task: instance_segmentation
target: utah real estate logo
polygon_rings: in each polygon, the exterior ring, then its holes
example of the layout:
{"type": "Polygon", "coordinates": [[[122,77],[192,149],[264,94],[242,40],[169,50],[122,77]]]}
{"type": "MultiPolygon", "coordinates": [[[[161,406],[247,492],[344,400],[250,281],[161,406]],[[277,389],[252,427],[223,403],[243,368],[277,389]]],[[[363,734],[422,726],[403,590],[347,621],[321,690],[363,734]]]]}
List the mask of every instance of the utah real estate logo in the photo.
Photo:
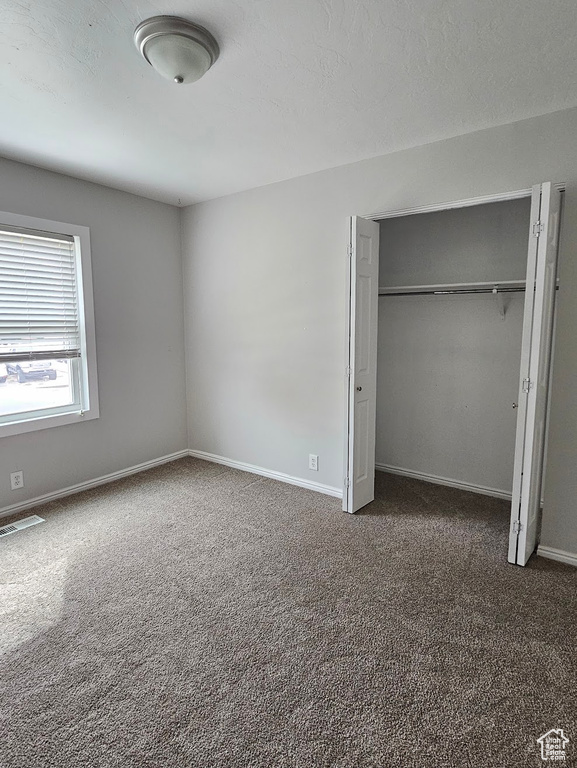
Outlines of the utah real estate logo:
{"type": "Polygon", "coordinates": [[[562,762],[566,761],[566,747],[569,742],[569,738],[564,735],[563,729],[559,728],[550,730],[539,738],[537,740],[541,748],[541,757],[543,761],[562,762]]]}

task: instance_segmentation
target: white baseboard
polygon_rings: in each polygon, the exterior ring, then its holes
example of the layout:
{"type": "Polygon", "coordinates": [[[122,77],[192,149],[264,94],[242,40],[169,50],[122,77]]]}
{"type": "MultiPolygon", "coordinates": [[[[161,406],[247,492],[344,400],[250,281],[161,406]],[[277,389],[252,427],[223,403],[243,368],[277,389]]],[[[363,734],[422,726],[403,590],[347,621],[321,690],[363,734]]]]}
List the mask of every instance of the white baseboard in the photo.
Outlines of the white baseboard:
{"type": "Polygon", "coordinates": [[[564,563],[572,566],[577,567],[577,554],[572,553],[549,547],[539,545],[537,549],[537,555],[543,557],[564,563]]]}
{"type": "Polygon", "coordinates": [[[229,459],[224,457],[198,450],[191,449],[188,454],[193,457],[227,466],[233,468],[262,476],[338,498],[342,498],[342,489],[307,480],[264,468],[254,465],[229,459]]]}
{"type": "MultiPolygon", "coordinates": [[[[337,498],[342,498],[342,489],[289,475],[269,469],[198,450],[183,450],[167,455],[96,478],[10,505],[0,509],[0,518],[15,514],[41,504],[81,492],[188,456],[223,465],[307,489],[337,498]]],[[[446,478],[382,464],[376,464],[375,468],[379,470],[473,492],[510,500],[512,494],[493,488],[473,485],[446,478]]],[[[577,555],[550,548],[539,547],[537,554],[577,566],[577,555]]]]}
{"type": "Polygon", "coordinates": [[[180,451],[167,455],[87,481],[83,482],[15,504],[0,509],[0,518],[15,514],[41,504],[81,492],[162,465],[188,456],[190,451],[185,449],[180,451]]]}
{"type": "Polygon", "coordinates": [[[455,488],[481,494],[504,499],[511,500],[512,494],[502,490],[483,486],[475,485],[439,476],[427,474],[394,466],[382,464],[375,464],[376,471],[377,470],[421,480],[432,483],[455,488]]]}

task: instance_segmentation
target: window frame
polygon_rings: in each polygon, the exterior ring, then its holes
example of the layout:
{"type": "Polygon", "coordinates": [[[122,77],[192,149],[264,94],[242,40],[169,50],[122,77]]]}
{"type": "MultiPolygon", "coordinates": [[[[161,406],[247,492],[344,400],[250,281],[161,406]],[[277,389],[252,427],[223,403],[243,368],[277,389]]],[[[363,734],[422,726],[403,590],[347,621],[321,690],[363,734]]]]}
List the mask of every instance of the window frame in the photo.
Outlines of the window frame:
{"type": "Polygon", "coordinates": [[[21,413],[15,415],[15,419],[0,425],[0,438],[12,436],[48,428],[66,425],[99,418],[99,407],[93,290],[90,239],[90,231],[88,227],[7,212],[0,212],[0,225],[62,235],[72,236],[74,240],[75,262],[78,290],[78,302],[81,356],[79,362],[79,380],[81,411],[76,403],[71,404],[68,412],[62,414],[62,406],[57,406],[58,413],[50,413],[51,409],[45,409],[41,411],[29,411],[25,419],[21,413]]]}

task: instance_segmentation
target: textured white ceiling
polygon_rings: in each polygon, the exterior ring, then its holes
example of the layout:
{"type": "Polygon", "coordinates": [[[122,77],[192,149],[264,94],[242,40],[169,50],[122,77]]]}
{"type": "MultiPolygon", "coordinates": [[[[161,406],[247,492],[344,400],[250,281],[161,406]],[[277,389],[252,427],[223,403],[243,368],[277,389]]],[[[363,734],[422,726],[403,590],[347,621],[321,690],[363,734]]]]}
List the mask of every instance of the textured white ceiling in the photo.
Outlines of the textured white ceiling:
{"type": "Polygon", "coordinates": [[[0,0],[0,154],[176,204],[187,204],[424,143],[577,105],[576,0],[219,0],[0,0]],[[132,42],[133,28],[146,17],[164,13],[184,16],[209,28],[220,42],[221,57],[201,82],[180,87],[162,79],[140,58],[132,42]]]}

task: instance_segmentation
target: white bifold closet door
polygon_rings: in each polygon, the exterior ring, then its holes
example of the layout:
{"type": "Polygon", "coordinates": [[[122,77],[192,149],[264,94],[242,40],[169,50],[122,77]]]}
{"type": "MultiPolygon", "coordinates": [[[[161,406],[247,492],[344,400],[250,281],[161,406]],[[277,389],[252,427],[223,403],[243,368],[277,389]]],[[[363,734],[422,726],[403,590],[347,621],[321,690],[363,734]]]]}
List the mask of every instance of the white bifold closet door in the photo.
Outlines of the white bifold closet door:
{"type": "Polygon", "coordinates": [[[379,223],[358,217],[352,217],[350,227],[348,290],[349,303],[347,344],[348,362],[346,373],[347,378],[345,460],[345,479],[343,495],[343,510],[352,513],[374,500],[376,409],[376,386],[378,307],[379,239],[379,223]]]}
{"type": "Polygon", "coordinates": [[[543,462],[545,443],[549,377],[556,290],[557,261],[560,209],[560,193],[548,182],[533,187],[529,239],[518,408],[508,561],[524,566],[536,547],[542,488],[543,462]]]}

